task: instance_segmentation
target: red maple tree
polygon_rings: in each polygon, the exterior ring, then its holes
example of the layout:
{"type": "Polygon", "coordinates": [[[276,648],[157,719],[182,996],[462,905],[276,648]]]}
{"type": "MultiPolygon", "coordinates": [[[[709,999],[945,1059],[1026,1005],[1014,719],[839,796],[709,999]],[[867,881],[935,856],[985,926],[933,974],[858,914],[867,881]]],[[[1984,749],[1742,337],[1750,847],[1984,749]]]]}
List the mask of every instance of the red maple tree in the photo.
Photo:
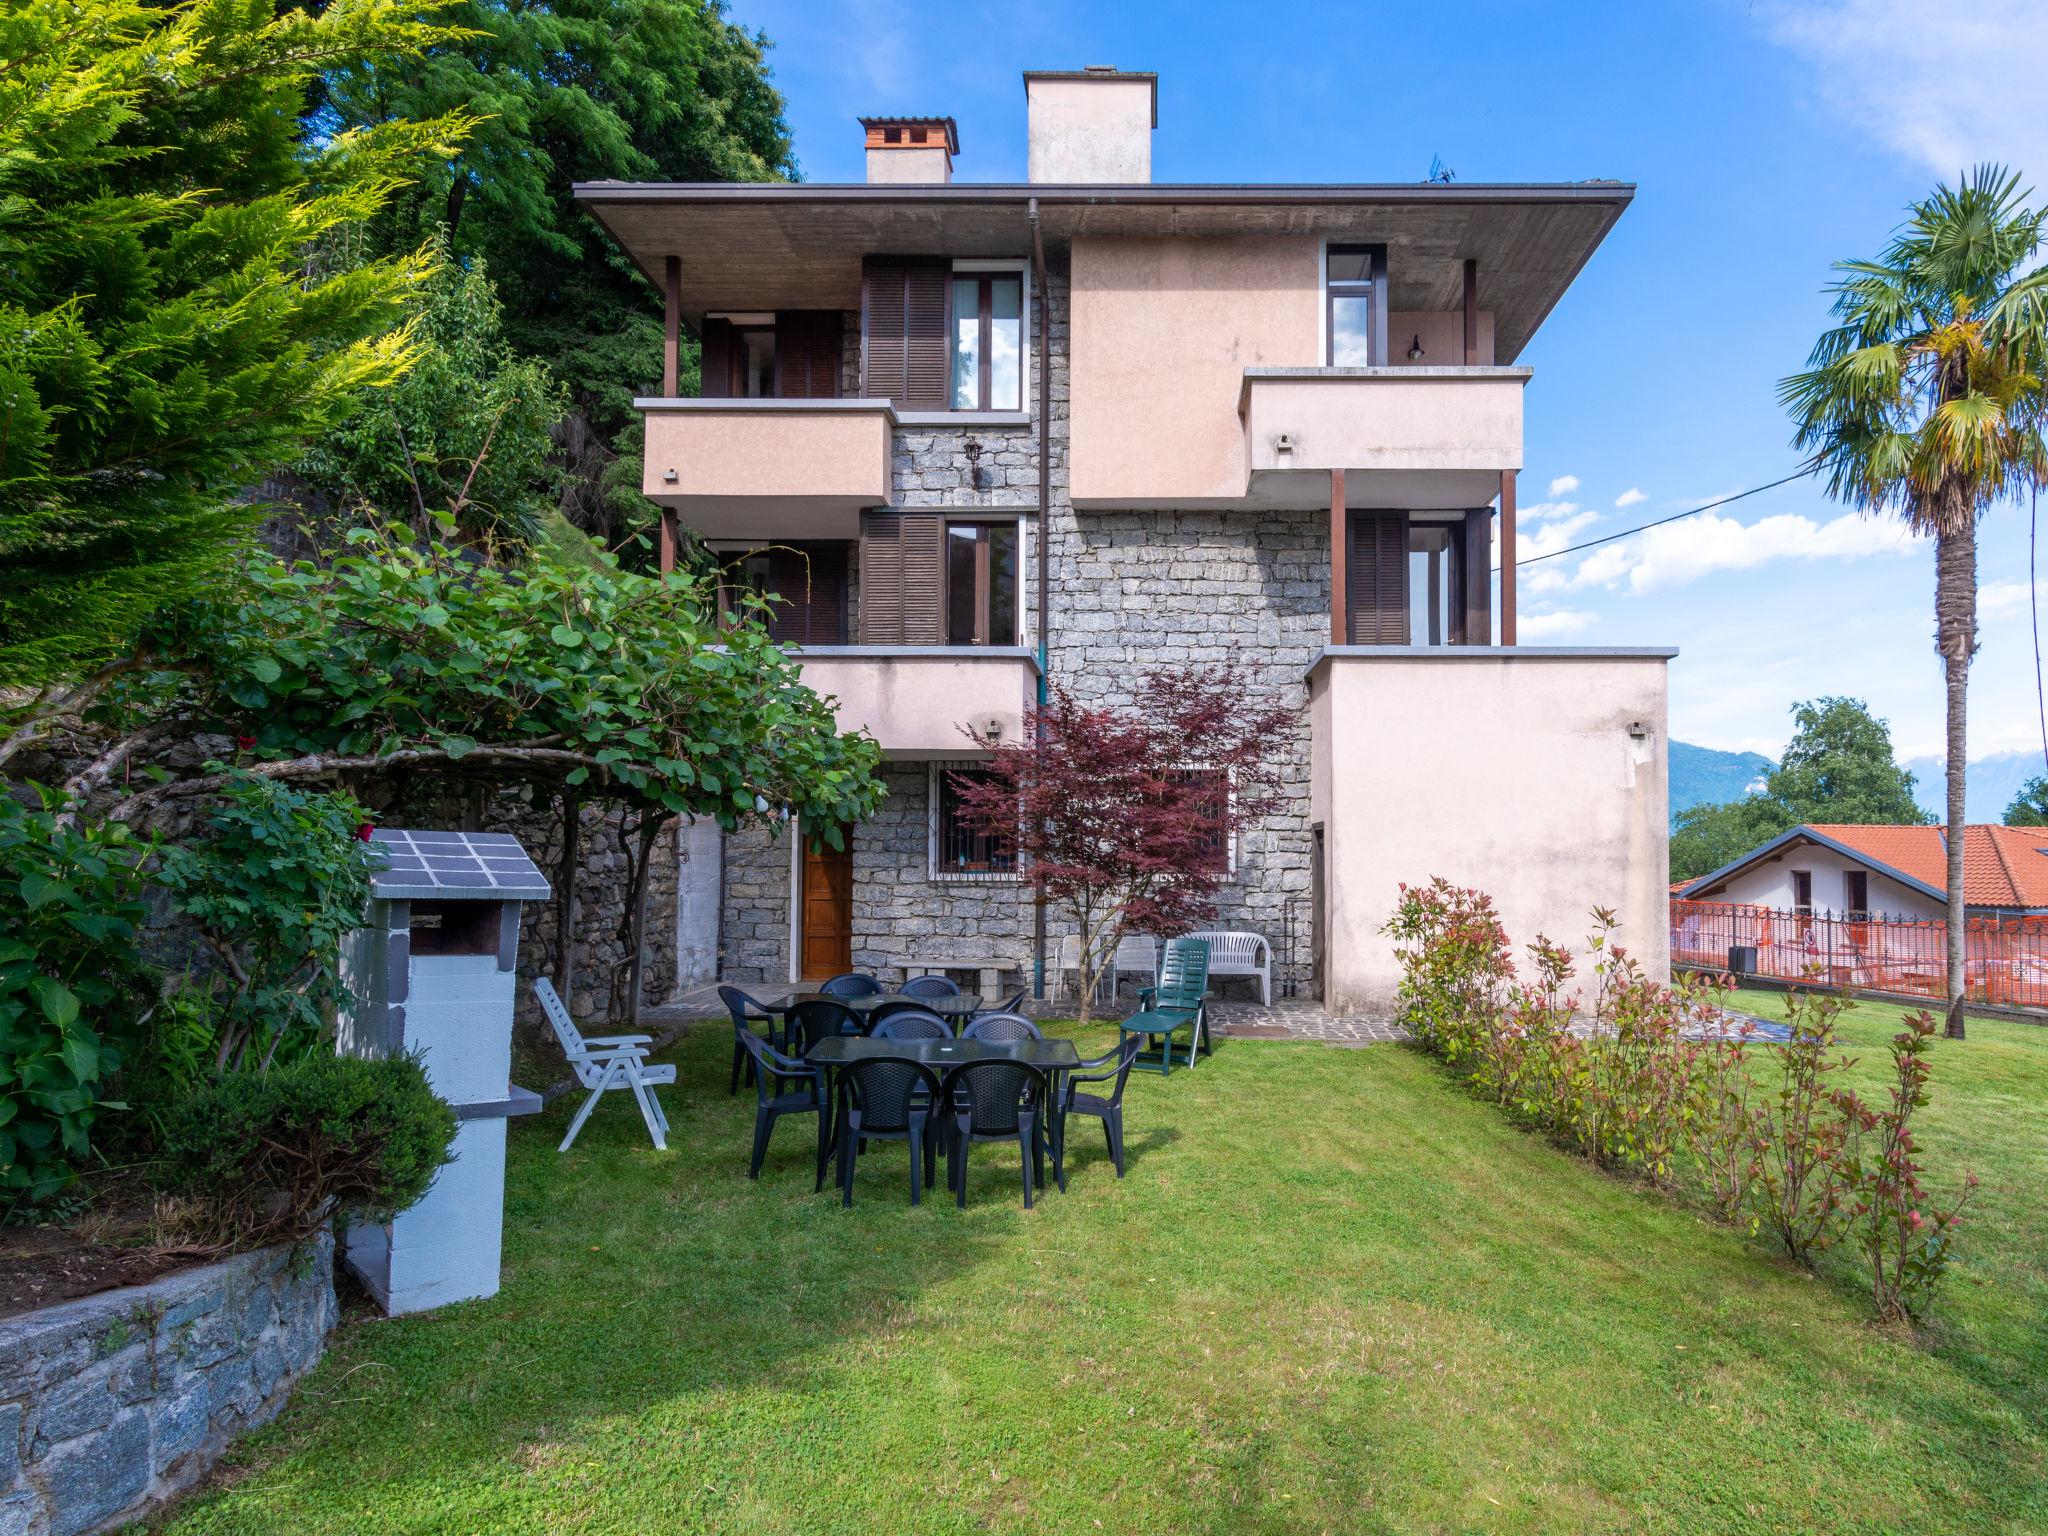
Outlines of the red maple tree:
{"type": "Polygon", "coordinates": [[[1068,918],[1080,939],[1079,1019],[1086,1024],[1093,992],[1126,933],[1174,934],[1200,925],[1213,915],[1215,893],[1227,877],[1232,837],[1275,805],[1280,781],[1279,739],[1298,720],[1299,708],[1258,690],[1239,669],[1178,667],[1147,671],[1129,705],[1091,706],[1055,683],[1045,704],[1028,711],[1021,741],[996,745],[984,770],[949,776],[963,824],[1014,849],[1022,881],[1068,918]]]}

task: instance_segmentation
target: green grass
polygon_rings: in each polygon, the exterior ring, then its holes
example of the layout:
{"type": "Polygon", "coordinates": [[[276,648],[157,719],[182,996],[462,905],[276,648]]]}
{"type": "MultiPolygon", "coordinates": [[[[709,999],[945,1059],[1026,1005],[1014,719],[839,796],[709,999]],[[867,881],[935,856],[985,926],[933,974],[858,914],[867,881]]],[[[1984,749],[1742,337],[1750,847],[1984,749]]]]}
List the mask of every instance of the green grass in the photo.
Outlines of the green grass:
{"type": "MultiPolygon", "coordinates": [[[[969,1210],[906,1206],[902,1149],[880,1147],[863,1162],[853,1211],[811,1193],[804,1124],[785,1124],[760,1183],[744,1178],[750,1102],[725,1098],[728,1037],[707,1027],[679,1046],[673,1151],[652,1152],[627,1101],[609,1102],[568,1156],[553,1150],[571,1105],[514,1125],[503,1293],[423,1318],[350,1323],[280,1422],[243,1445],[219,1484],[179,1511],[177,1532],[825,1532],[1998,1531],[2048,1530],[2048,1233],[2048,1030],[1985,1023],[1966,1045],[1938,1044],[1927,1159],[1944,1184],[1963,1158],[1986,1179],[1961,1265],[1932,1334],[1916,1342],[1876,1328],[1846,1267],[1806,1277],[1753,1240],[1588,1168],[1467,1098],[1412,1050],[1228,1041],[1197,1071],[1132,1081],[1129,1177],[1115,1182],[1097,1138],[1077,1152],[1071,1192],[1022,1211],[1014,1168],[995,1148],[977,1151],[969,1210]]],[[[1873,1085],[1892,1013],[1873,1006],[1848,1024],[1873,1085]]]]}

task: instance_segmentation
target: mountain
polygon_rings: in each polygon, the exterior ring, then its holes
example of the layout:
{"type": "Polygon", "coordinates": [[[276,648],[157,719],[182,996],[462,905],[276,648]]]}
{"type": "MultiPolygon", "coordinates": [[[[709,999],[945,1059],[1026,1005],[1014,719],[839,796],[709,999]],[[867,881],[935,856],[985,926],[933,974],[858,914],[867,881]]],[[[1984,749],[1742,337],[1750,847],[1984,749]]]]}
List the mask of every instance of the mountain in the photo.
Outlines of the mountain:
{"type": "Polygon", "coordinates": [[[1763,775],[1776,766],[1772,760],[1753,752],[1727,752],[1674,740],[1669,743],[1669,803],[1672,816],[1696,804],[1724,802],[1741,798],[1760,784],[1763,775]]]}
{"type": "MultiPolygon", "coordinates": [[[[1965,784],[1968,818],[1972,823],[2000,822],[2008,805],[2028,780],[2043,772],[2042,757],[2038,750],[2016,750],[1988,755],[1968,763],[1965,784]]],[[[1904,761],[1902,766],[1916,775],[1915,798],[1937,820],[1945,815],[1945,775],[1940,757],[1928,756],[1904,761]]]]}

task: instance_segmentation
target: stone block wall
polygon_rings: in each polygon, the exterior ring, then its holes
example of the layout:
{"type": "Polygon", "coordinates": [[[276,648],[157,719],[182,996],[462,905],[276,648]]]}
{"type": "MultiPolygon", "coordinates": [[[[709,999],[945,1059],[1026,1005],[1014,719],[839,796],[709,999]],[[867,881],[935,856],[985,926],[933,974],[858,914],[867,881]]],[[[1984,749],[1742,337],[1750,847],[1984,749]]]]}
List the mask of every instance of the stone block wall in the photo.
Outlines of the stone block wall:
{"type": "Polygon", "coordinates": [[[934,878],[930,872],[930,761],[885,763],[883,775],[889,796],[876,815],[856,828],[853,837],[853,968],[900,980],[909,966],[935,958],[997,956],[1007,960],[1010,971],[1028,982],[1031,962],[1031,904],[1023,886],[1016,879],[934,878]]]}
{"type": "Polygon", "coordinates": [[[0,1532],[7,1536],[84,1536],[125,1524],[199,1480],[238,1435],[276,1416],[299,1378],[319,1361],[336,1320],[332,1239],[324,1235],[302,1249],[269,1248],[136,1287],[124,1288],[0,1321],[0,1532]]]}
{"type": "Polygon", "coordinates": [[[725,836],[720,928],[721,977],[735,982],[780,983],[788,979],[793,830],[784,826],[777,835],[755,826],[725,836]]]}

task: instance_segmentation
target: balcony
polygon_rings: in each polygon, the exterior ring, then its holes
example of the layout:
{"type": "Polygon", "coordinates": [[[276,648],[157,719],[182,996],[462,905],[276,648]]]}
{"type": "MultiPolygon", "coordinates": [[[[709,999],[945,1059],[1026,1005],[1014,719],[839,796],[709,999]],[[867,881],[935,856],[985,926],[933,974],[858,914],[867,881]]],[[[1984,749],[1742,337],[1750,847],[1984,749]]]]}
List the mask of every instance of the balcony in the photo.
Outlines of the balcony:
{"type": "Polygon", "coordinates": [[[860,510],[892,501],[891,432],[897,418],[889,401],[862,399],[701,399],[658,397],[635,400],[646,423],[643,492],[658,504],[675,509],[681,522],[705,538],[851,539],[857,536],[860,510]]]}
{"type": "Polygon", "coordinates": [[[1327,504],[1330,470],[1345,470],[1348,503],[1355,507],[1454,509],[1487,506],[1499,491],[1501,471],[1521,468],[1523,452],[1523,388],[1532,371],[1519,367],[1398,366],[1365,368],[1245,368],[1238,406],[1244,428],[1249,500],[1255,505],[1304,506],[1327,504]]]}
{"type": "Polygon", "coordinates": [[[886,756],[910,758],[963,755],[999,741],[1018,741],[1026,706],[1035,699],[1038,668],[1034,652],[1024,647],[972,647],[831,646],[803,648],[797,652],[805,685],[836,700],[838,724],[842,730],[866,729],[879,741],[886,756]]]}

